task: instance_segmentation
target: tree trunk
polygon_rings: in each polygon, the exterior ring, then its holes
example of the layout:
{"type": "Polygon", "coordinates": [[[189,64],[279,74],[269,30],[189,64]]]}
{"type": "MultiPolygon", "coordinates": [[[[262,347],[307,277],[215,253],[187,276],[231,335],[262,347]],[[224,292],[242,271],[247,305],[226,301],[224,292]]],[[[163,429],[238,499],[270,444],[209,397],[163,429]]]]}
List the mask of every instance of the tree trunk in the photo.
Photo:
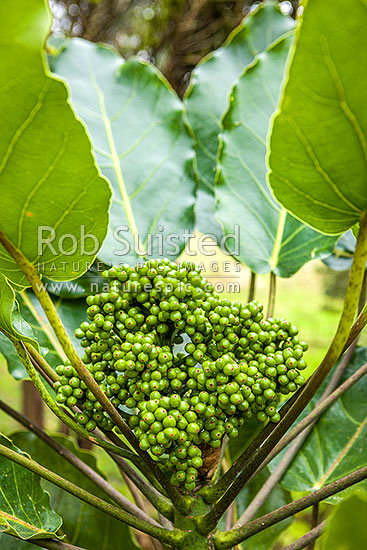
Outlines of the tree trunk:
{"type": "Polygon", "coordinates": [[[30,420],[37,425],[42,428],[44,424],[44,411],[42,398],[36,389],[33,385],[29,380],[25,380],[22,384],[22,406],[23,414],[30,420]]]}

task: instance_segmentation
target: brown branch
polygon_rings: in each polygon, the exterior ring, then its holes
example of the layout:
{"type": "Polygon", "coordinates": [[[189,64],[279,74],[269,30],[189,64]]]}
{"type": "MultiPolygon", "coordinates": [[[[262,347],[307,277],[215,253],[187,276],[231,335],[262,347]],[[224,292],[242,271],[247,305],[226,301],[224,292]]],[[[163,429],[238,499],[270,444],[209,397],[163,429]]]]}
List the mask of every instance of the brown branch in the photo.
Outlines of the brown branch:
{"type": "Polygon", "coordinates": [[[39,371],[39,372],[43,371],[47,375],[49,380],[52,380],[51,384],[52,386],[52,382],[56,382],[60,379],[59,375],[54,371],[46,359],[39,353],[37,351],[30,343],[24,342],[25,347],[29,356],[30,356],[33,363],[39,371]]]}
{"type": "MultiPolygon", "coordinates": [[[[312,532],[316,529],[319,524],[319,503],[317,503],[313,505],[312,509],[311,530],[312,532]]],[[[316,538],[312,540],[311,539],[308,550],[314,550],[315,548],[315,544],[316,538]]]]}
{"type": "Polygon", "coordinates": [[[130,479],[141,492],[161,514],[169,519],[173,519],[173,514],[174,510],[171,502],[157,490],[154,486],[147,483],[130,464],[120,457],[111,453],[110,454],[111,458],[115,461],[121,471],[130,478],[130,479]]]}
{"type": "Polygon", "coordinates": [[[252,301],[253,300],[255,296],[256,280],[256,273],[252,271],[251,272],[250,277],[250,281],[248,298],[248,302],[252,301]]]}
{"type": "Polygon", "coordinates": [[[276,276],[272,271],[270,274],[269,292],[268,297],[267,318],[269,318],[273,317],[275,305],[276,295],[276,276]]]}
{"type": "Polygon", "coordinates": [[[314,544],[317,539],[322,535],[326,526],[327,522],[326,520],[321,523],[293,543],[285,547],[283,550],[303,550],[309,543],[314,544]]]}

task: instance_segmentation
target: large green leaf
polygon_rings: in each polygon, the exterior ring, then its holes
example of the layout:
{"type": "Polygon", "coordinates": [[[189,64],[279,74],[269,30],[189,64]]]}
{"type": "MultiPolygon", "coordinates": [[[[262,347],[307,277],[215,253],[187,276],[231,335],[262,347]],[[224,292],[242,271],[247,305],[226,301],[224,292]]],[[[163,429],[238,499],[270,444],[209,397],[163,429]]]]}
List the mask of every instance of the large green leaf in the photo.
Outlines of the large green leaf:
{"type": "MultiPolygon", "coordinates": [[[[44,0],[21,1],[3,0],[0,5],[0,187],[2,209],[0,228],[12,243],[44,274],[55,280],[67,280],[81,275],[92,261],[106,234],[108,218],[108,209],[111,193],[108,183],[99,175],[91,151],[91,146],[83,126],[76,118],[68,102],[68,96],[65,84],[50,76],[45,69],[41,47],[48,33],[50,19],[44,0]],[[83,238],[83,233],[94,237],[83,238]]],[[[25,278],[11,257],[1,247],[0,254],[0,270],[15,284],[27,286],[25,278]]]]}
{"type": "Polygon", "coordinates": [[[182,103],[159,72],[151,65],[135,59],[125,61],[110,48],[75,39],[68,42],[60,55],[52,63],[56,73],[66,79],[72,93],[72,102],[81,119],[86,123],[100,168],[112,183],[114,192],[110,215],[110,224],[107,238],[98,257],[106,263],[130,262],[135,263],[139,257],[135,250],[133,238],[137,231],[140,236],[140,250],[145,249],[152,257],[165,256],[177,257],[185,244],[183,236],[184,231],[193,227],[194,219],[194,192],[195,184],[191,173],[193,154],[191,140],[183,123],[182,103]]]}
{"type": "MultiPolygon", "coordinates": [[[[24,468],[1,456],[0,461],[0,532],[12,534],[26,540],[34,538],[40,539],[54,537],[62,523],[60,516],[51,509],[49,496],[41,487],[39,477],[24,468]]],[[[23,453],[7,438],[0,434],[0,443],[18,452],[23,453]]]]}
{"type": "Polygon", "coordinates": [[[361,212],[367,209],[367,110],[366,93],[367,35],[365,31],[367,20],[367,4],[365,0],[350,0],[347,4],[342,0],[334,0],[331,10],[329,4],[322,0],[312,0],[306,5],[301,23],[298,28],[294,54],[289,70],[289,75],[279,112],[275,119],[271,139],[270,170],[270,183],[278,200],[296,216],[312,226],[326,233],[337,234],[345,231],[359,221],[361,212]]]}
{"type": "Polygon", "coordinates": [[[356,492],[347,499],[341,502],[337,507],[332,517],[328,523],[327,529],[322,539],[322,546],[323,550],[359,550],[367,548],[367,529],[366,525],[367,509],[367,497],[365,492],[356,492]]]}
{"type": "MultiPolygon", "coordinates": [[[[282,480],[282,486],[290,490],[299,491],[309,491],[319,488],[352,472],[366,464],[367,447],[367,402],[365,397],[367,393],[367,380],[364,376],[358,383],[353,386],[323,414],[313,429],[310,435],[286,473],[282,480]]],[[[367,348],[358,348],[351,363],[345,373],[343,379],[344,381],[363,364],[367,361],[367,348]]],[[[282,454],[270,464],[272,468],[276,465],[281,458],[282,454]]]]}
{"type": "Polygon", "coordinates": [[[200,182],[196,208],[197,228],[204,233],[209,233],[221,237],[221,230],[214,217],[214,185],[216,161],[218,142],[217,136],[221,129],[220,120],[227,107],[228,97],[235,82],[241,74],[246,66],[252,62],[256,56],[282,35],[292,29],[294,24],[292,19],[282,15],[276,3],[272,2],[264,2],[241,23],[233,32],[225,45],[207,56],[192,73],[190,85],[185,97],[188,121],[193,131],[197,161],[197,168],[200,182]]]}
{"type": "Polygon", "coordinates": [[[239,247],[233,254],[240,260],[245,263],[256,273],[265,273],[271,271],[282,277],[290,277],[309,260],[327,255],[331,252],[336,239],[316,232],[286,213],[273,198],[266,181],[266,144],[269,122],[277,104],[291,37],[285,37],[258,56],[252,64],[248,66],[231,92],[229,109],[222,122],[223,127],[218,155],[218,180],[215,186],[216,204],[216,218],[221,222],[225,236],[233,233],[233,222],[237,221],[240,231],[239,247]]]}
{"type": "MultiPolygon", "coordinates": [[[[63,531],[67,537],[67,541],[74,545],[91,550],[115,550],[120,546],[125,550],[136,550],[137,548],[132,539],[128,527],[116,520],[102,513],[62,490],[48,483],[43,482],[51,496],[51,500],[54,508],[63,518],[63,531]]],[[[96,486],[65,460],[61,456],[32,434],[24,432],[20,432],[12,436],[17,445],[31,455],[33,459],[97,496],[106,499],[105,494],[99,490],[96,486]]],[[[95,459],[91,453],[77,449],[72,442],[61,436],[56,438],[97,472],[98,470],[95,459]]],[[[28,548],[23,544],[18,546],[20,550],[28,548]]],[[[2,542],[0,537],[0,549],[2,542]]]]}

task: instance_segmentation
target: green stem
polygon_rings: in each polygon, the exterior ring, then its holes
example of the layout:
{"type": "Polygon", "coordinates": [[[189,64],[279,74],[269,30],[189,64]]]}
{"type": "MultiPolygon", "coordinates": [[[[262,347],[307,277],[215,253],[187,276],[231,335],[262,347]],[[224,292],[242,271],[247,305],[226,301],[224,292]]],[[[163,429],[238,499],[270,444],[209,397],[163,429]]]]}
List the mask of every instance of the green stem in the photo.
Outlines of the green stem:
{"type": "Polygon", "coordinates": [[[156,526],[130,514],[94,495],[56,474],[29,458],[3,445],[0,445],[0,455],[14,462],[62,489],[97,509],[136,529],[154,537],[163,542],[172,544],[177,543],[183,538],[183,534],[178,530],[169,531],[161,527],[156,526]]]}
{"type": "MultiPolygon", "coordinates": [[[[54,382],[43,370],[37,361],[27,352],[27,353],[32,364],[37,371],[45,382],[50,386],[48,387],[53,387],[54,382]]],[[[24,341],[23,344],[24,346],[24,341]]]]}
{"type": "Polygon", "coordinates": [[[367,467],[364,467],[336,481],[325,486],[302,498],[288,504],[253,521],[239,528],[224,532],[217,533],[214,537],[215,547],[219,550],[227,550],[271,526],[308,508],[313,505],[334,495],[360,482],[367,478],[367,467]]]}
{"type": "Polygon", "coordinates": [[[136,452],[147,464],[161,484],[166,490],[168,495],[176,507],[184,513],[188,512],[191,505],[191,499],[186,498],[173,486],[148,453],[140,449],[139,441],[135,436],[114,406],[87,369],[79,357],[59,317],[56,309],[46,289],[43,284],[35,267],[11,242],[1,230],[0,233],[0,242],[16,262],[19,267],[25,274],[50,323],[59,342],[63,350],[80,377],[94,396],[102,406],[136,452]]]}
{"type": "MultiPolygon", "coordinates": [[[[313,505],[312,510],[312,514],[311,531],[316,529],[319,524],[319,503],[317,503],[313,505]]],[[[314,540],[311,540],[309,545],[308,550],[314,550],[315,548],[315,544],[316,538],[312,539],[314,540]]]]}
{"type": "Polygon", "coordinates": [[[361,290],[359,302],[358,307],[358,314],[360,314],[364,307],[367,301],[367,269],[365,269],[362,287],[361,290]]]}
{"type": "Polygon", "coordinates": [[[267,318],[269,318],[273,317],[274,313],[275,304],[276,296],[276,275],[272,272],[271,271],[270,276],[269,292],[268,297],[267,318]]]}
{"type": "Polygon", "coordinates": [[[251,270],[250,281],[249,291],[248,298],[248,302],[252,301],[253,300],[255,296],[256,280],[256,273],[252,271],[251,270]]]}
{"type": "Polygon", "coordinates": [[[43,371],[47,374],[50,379],[54,382],[58,381],[60,378],[56,372],[52,368],[45,358],[28,342],[24,342],[24,346],[31,357],[39,364],[43,371]]]}
{"type": "Polygon", "coordinates": [[[328,375],[342,353],[348,339],[357,309],[362,285],[364,280],[365,266],[367,258],[367,216],[365,212],[361,219],[360,228],[343,309],[337,330],[329,349],[320,365],[299,393],[287,412],[271,432],[263,444],[249,459],[245,467],[217,503],[208,514],[198,520],[198,527],[202,533],[207,533],[213,530],[229,505],[237,496],[273,448],[280,440],[310,401],[328,375]]]}
{"type": "Polygon", "coordinates": [[[23,415],[13,409],[4,402],[0,400],[0,409],[16,420],[42,440],[50,447],[54,449],[60,456],[70,463],[105,493],[109,497],[124,510],[154,525],[159,526],[159,524],[153,520],[132,503],[111,485],[101,476],[86,464],[78,457],[56,440],[51,437],[39,427],[30,421],[23,415]]]}
{"type": "Polygon", "coordinates": [[[365,305],[362,309],[356,320],[353,325],[349,335],[346,343],[344,347],[343,352],[345,352],[356,338],[358,337],[361,332],[365,327],[367,324],[367,305],[365,305]]]}

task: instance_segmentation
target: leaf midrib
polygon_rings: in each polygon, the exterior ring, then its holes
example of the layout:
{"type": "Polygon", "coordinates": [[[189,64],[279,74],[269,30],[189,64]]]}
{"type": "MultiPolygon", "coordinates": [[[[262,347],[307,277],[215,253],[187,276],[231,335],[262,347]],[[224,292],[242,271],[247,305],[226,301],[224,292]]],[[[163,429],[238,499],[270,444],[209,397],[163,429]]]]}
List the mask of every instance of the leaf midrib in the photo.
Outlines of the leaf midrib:
{"type": "MultiPolygon", "coordinates": [[[[136,222],[127,190],[125,184],[121,168],[119,157],[116,148],[113,134],[110,120],[106,108],[104,95],[102,90],[98,84],[93,73],[90,73],[91,82],[97,94],[103,122],[110,151],[113,165],[122,199],[125,212],[130,230],[132,234],[133,241],[139,239],[139,235],[136,222]]],[[[146,255],[145,250],[143,255],[146,255]]]]}
{"type": "Polygon", "coordinates": [[[352,447],[366,426],[367,424],[367,417],[358,427],[353,435],[345,446],[335,459],[332,464],[327,471],[320,479],[315,488],[322,487],[349,451],[352,447]]]}
{"type": "Polygon", "coordinates": [[[6,521],[6,523],[9,527],[8,522],[10,521],[16,523],[33,531],[37,533],[43,532],[47,532],[45,530],[41,529],[38,528],[24,521],[1,510],[0,511],[0,517],[3,517],[6,521]]]}

